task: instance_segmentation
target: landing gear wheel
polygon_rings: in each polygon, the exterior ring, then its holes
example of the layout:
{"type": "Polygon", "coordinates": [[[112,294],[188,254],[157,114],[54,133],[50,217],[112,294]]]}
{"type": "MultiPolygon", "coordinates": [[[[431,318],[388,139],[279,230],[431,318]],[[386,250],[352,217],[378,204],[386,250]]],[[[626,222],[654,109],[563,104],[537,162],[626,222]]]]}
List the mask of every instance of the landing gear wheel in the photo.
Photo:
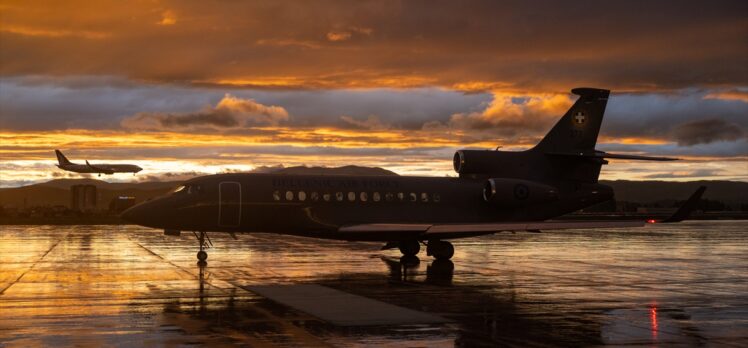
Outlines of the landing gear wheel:
{"type": "Polygon", "coordinates": [[[195,236],[198,240],[199,244],[199,251],[197,254],[198,261],[198,265],[205,265],[208,255],[204,250],[213,245],[206,233],[201,231],[199,232],[194,232],[195,236]]]}
{"type": "Polygon", "coordinates": [[[416,256],[420,250],[420,245],[418,241],[416,240],[412,240],[408,241],[403,241],[399,242],[399,249],[404,256],[416,256]]]}
{"type": "Polygon", "coordinates": [[[452,258],[454,254],[454,248],[452,244],[448,242],[444,241],[435,240],[433,241],[429,241],[427,247],[427,255],[433,256],[438,260],[448,260],[452,258]]]}

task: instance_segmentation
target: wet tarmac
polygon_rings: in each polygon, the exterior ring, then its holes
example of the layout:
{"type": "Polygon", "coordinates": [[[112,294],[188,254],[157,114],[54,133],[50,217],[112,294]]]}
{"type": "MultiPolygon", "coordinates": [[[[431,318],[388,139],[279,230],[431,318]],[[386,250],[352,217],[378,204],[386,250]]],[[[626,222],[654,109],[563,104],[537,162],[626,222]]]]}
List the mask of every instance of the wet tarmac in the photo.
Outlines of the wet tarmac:
{"type": "Polygon", "coordinates": [[[195,261],[197,243],[192,235],[171,237],[154,230],[132,226],[0,226],[0,346],[133,346],[230,345],[291,347],[306,346],[448,346],[595,346],[599,345],[654,346],[748,346],[748,222],[701,221],[670,225],[650,225],[643,229],[504,234],[455,241],[456,254],[452,262],[436,262],[422,253],[421,262],[401,262],[397,250],[379,251],[380,244],[330,241],[261,234],[238,236],[238,241],[225,234],[210,234],[213,244],[207,266],[199,267],[195,261]],[[348,323],[335,320],[349,308],[373,315],[377,311],[387,314],[377,321],[348,323]],[[291,300],[273,299],[273,286],[283,287],[291,300]],[[397,311],[417,317],[442,318],[434,321],[408,320],[397,311]],[[297,302],[306,290],[316,303],[297,302]]]}

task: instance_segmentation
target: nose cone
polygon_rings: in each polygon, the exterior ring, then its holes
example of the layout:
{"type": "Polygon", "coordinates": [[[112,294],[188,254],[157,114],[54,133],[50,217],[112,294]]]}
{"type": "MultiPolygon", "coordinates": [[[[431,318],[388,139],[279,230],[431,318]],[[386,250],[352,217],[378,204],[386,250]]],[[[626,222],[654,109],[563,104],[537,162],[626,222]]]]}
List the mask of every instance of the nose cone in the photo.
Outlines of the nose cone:
{"type": "Polygon", "coordinates": [[[160,209],[156,209],[154,202],[144,202],[130,208],[121,213],[120,217],[127,221],[138,225],[152,227],[160,227],[160,218],[159,213],[160,209]]]}
{"type": "Polygon", "coordinates": [[[135,171],[136,173],[142,171],[143,169],[141,167],[137,166],[135,166],[135,171]]]}

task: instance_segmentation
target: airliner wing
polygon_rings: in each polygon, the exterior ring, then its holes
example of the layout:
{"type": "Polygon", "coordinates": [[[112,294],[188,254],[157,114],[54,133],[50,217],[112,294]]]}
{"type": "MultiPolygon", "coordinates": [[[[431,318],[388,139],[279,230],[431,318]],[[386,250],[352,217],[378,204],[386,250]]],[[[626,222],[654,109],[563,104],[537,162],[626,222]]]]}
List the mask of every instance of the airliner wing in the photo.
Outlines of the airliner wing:
{"type": "Polygon", "coordinates": [[[458,238],[462,236],[472,236],[478,234],[487,234],[505,231],[528,231],[574,229],[614,228],[637,227],[644,227],[645,221],[558,221],[524,222],[490,223],[464,224],[365,224],[344,226],[339,228],[339,232],[352,234],[361,233],[384,232],[401,232],[407,234],[413,234],[425,238],[431,237],[458,238]]]}
{"type": "Polygon", "coordinates": [[[86,160],[86,165],[93,170],[94,170],[97,172],[110,175],[110,174],[114,174],[114,171],[110,169],[96,166],[92,165],[86,160]]]}
{"type": "Polygon", "coordinates": [[[644,227],[645,221],[630,221],[560,221],[526,222],[496,223],[476,224],[439,224],[431,226],[425,233],[426,236],[437,236],[443,234],[454,234],[465,233],[469,234],[486,232],[489,233],[507,231],[528,231],[551,230],[574,229],[616,228],[633,227],[644,227]]]}

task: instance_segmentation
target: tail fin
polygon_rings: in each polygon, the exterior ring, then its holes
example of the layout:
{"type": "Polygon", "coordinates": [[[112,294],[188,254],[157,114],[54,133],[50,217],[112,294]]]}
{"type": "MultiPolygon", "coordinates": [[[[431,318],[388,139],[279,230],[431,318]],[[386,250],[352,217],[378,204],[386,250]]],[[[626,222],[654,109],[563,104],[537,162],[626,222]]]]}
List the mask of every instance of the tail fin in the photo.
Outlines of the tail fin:
{"type": "Polygon", "coordinates": [[[58,160],[58,164],[61,165],[67,165],[72,164],[64,155],[62,152],[56,149],[55,152],[58,160]]]}
{"type": "Polygon", "coordinates": [[[568,153],[580,154],[594,152],[595,147],[610,91],[602,89],[588,88],[574,88],[571,93],[581,96],[535,148],[543,152],[568,153]]]}

